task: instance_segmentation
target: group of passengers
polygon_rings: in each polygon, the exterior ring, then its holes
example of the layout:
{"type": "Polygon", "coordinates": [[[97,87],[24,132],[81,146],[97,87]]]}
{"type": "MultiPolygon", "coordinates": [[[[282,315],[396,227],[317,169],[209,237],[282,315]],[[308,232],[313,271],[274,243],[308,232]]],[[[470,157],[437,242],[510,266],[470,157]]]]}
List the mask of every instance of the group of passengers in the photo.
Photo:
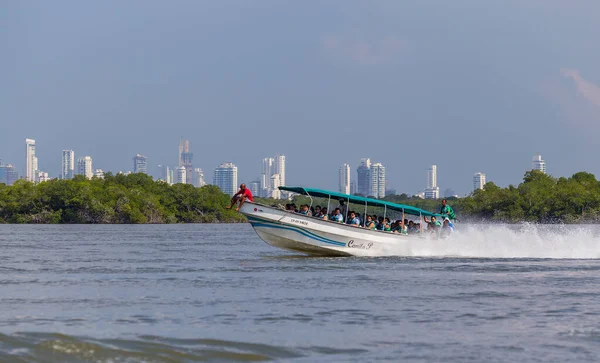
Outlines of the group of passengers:
{"type": "Polygon", "coordinates": [[[329,214],[327,208],[318,206],[313,207],[303,204],[299,208],[294,204],[286,204],[286,210],[323,220],[327,220],[367,229],[374,230],[384,231],[401,234],[410,234],[419,233],[421,229],[420,223],[416,223],[407,219],[403,220],[399,219],[392,223],[389,218],[375,215],[366,215],[366,218],[362,219],[360,213],[351,210],[347,212],[347,218],[345,218],[347,208],[341,200],[339,206],[333,209],[329,214]]]}
{"type": "MultiPolygon", "coordinates": [[[[329,214],[327,208],[319,206],[314,207],[303,204],[299,208],[294,204],[286,204],[286,210],[323,220],[327,220],[339,223],[344,223],[349,225],[372,230],[384,231],[401,234],[415,234],[421,232],[421,224],[407,219],[399,219],[392,223],[389,218],[375,215],[368,215],[363,219],[359,213],[351,210],[347,212],[347,207],[341,199],[340,204],[329,214]]],[[[434,215],[431,219],[423,218],[428,228],[422,232],[432,233],[437,232],[443,234],[448,234],[452,232],[454,227],[448,216],[444,218],[443,222],[438,221],[434,215]]]]}

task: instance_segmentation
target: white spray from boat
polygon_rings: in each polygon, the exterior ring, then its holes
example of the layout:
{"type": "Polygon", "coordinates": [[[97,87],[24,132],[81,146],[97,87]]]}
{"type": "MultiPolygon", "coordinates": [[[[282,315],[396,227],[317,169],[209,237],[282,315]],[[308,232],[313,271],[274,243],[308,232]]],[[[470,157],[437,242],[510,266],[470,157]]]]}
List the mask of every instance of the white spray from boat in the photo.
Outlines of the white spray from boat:
{"type": "MultiPolygon", "coordinates": [[[[425,238],[419,238],[409,239],[410,256],[433,257],[441,257],[446,256],[484,258],[542,258],[565,259],[600,259],[600,226],[590,225],[546,225],[523,224],[519,225],[462,225],[459,231],[445,239],[425,238]]],[[[387,256],[406,255],[405,249],[391,247],[377,251],[370,251],[369,256],[387,256]]]]}

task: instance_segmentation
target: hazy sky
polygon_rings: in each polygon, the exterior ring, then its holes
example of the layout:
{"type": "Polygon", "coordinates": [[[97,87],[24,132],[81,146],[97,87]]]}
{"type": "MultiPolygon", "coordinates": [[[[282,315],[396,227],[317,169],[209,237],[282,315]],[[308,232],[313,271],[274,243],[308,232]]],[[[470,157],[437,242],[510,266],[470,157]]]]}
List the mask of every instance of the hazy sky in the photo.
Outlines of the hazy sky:
{"type": "Polygon", "coordinates": [[[239,168],[240,181],[251,181],[259,176],[261,158],[283,152],[287,156],[287,184],[336,189],[339,165],[349,161],[354,173],[361,156],[384,163],[390,184],[400,192],[416,192],[425,187],[427,166],[437,164],[440,189],[451,188],[462,194],[471,190],[473,172],[481,171],[499,185],[519,184],[535,153],[541,153],[553,176],[567,176],[583,169],[600,175],[597,135],[600,131],[600,0],[409,1],[199,1],[6,1],[0,2],[0,157],[25,172],[25,137],[36,138],[40,169],[59,175],[61,150],[74,149],[77,156],[92,155],[94,167],[113,171],[133,169],[131,159],[137,152],[147,156],[152,174],[158,164],[176,165],[179,137],[189,138],[197,167],[202,167],[209,183],[214,169],[220,162],[233,161],[239,168]]]}

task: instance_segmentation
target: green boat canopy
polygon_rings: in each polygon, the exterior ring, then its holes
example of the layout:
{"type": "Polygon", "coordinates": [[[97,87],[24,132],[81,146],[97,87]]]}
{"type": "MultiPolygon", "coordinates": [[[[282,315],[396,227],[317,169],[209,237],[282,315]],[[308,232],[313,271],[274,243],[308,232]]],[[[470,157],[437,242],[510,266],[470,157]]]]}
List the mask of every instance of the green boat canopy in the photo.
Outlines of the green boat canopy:
{"type": "Polygon", "coordinates": [[[384,207],[387,209],[402,212],[403,210],[405,214],[418,216],[421,215],[429,217],[433,216],[437,218],[443,217],[442,215],[426,211],[415,207],[393,203],[381,200],[368,198],[359,196],[355,196],[346,194],[319,189],[306,188],[300,187],[291,187],[283,186],[278,188],[283,191],[287,191],[312,197],[322,198],[343,199],[350,203],[360,204],[372,206],[384,207]]]}

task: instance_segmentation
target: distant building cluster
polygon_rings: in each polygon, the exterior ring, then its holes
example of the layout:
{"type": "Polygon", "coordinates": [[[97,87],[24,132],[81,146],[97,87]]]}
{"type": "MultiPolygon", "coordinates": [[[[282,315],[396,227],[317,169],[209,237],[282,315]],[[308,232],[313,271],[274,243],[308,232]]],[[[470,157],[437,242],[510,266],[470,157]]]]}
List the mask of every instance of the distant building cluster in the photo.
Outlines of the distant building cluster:
{"type": "MultiPolygon", "coordinates": [[[[380,162],[371,162],[371,158],[361,158],[356,171],[356,181],[351,176],[351,165],[346,161],[338,169],[338,191],[344,194],[356,194],[369,197],[383,198],[387,195],[396,194],[396,190],[389,187],[390,182],[386,178],[386,167],[380,162]]],[[[290,197],[287,193],[280,191],[278,187],[286,185],[286,158],[284,154],[277,154],[276,156],[263,158],[259,178],[247,183],[247,186],[254,195],[266,198],[284,199],[290,197]]],[[[158,165],[156,178],[170,184],[191,184],[198,188],[206,185],[203,169],[193,166],[194,155],[191,151],[190,141],[182,139],[179,142],[179,153],[178,166],[158,165]]],[[[39,169],[36,151],[36,143],[35,139],[25,138],[25,175],[21,175],[15,166],[0,159],[0,183],[11,185],[21,178],[39,184],[51,179],[49,173],[39,169]]],[[[62,150],[61,168],[58,178],[68,180],[77,175],[81,175],[87,178],[104,178],[104,170],[94,169],[91,155],[76,158],[74,150],[62,150]]],[[[214,169],[213,183],[230,196],[238,190],[238,167],[232,162],[224,162],[214,169]]],[[[440,188],[438,184],[438,174],[437,165],[431,165],[427,170],[426,187],[414,196],[429,199],[440,199],[440,188]]],[[[132,172],[148,174],[148,158],[141,154],[136,154],[132,159],[132,172]]],[[[472,179],[472,190],[482,190],[487,182],[486,174],[482,172],[475,172],[472,179]]],[[[537,153],[532,159],[531,170],[547,173],[546,164],[541,155],[537,153]]],[[[444,197],[456,197],[456,193],[449,188],[444,191],[444,197]]]]}
{"type": "Polygon", "coordinates": [[[377,198],[381,198],[385,197],[387,187],[385,167],[380,163],[371,163],[371,158],[362,158],[357,169],[357,180],[353,181],[351,177],[351,168],[348,163],[344,163],[339,169],[339,177],[338,192],[345,194],[358,194],[364,196],[369,196],[377,198]]]}
{"type": "Polygon", "coordinates": [[[282,194],[278,187],[286,185],[286,162],[285,155],[281,154],[274,157],[267,157],[262,160],[260,178],[258,181],[254,181],[249,184],[259,193],[255,194],[264,198],[269,198],[282,199],[282,194]],[[258,189],[256,187],[258,183],[258,189]]]}

